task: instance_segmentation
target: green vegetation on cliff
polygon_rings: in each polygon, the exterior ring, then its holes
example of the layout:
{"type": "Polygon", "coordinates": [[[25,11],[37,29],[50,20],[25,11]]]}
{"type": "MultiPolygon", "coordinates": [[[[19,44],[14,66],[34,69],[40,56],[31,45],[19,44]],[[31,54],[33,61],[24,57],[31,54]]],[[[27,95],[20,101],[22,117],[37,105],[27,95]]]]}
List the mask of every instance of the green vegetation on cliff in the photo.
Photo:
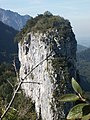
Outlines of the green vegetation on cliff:
{"type": "Polygon", "coordinates": [[[30,32],[34,32],[32,33],[37,32],[44,33],[51,30],[57,30],[60,34],[61,37],[65,37],[68,36],[66,37],[70,36],[70,34],[72,31],[71,26],[69,21],[64,19],[64,18],[59,16],[55,16],[47,12],[43,13],[45,14],[41,14],[34,18],[32,18],[28,21],[26,25],[21,31],[21,33],[20,31],[16,37],[16,40],[19,41],[23,41],[23,37],[26,36],[27,33],[30,32]]]}

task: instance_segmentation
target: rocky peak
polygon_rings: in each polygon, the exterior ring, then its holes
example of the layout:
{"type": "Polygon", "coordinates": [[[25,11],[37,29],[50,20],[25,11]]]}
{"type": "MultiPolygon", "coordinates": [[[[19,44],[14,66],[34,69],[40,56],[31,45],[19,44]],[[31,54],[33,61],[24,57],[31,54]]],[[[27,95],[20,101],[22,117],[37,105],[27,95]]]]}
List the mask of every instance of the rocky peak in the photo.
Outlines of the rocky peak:
{"type": "Polygon", "coordinates": [[[47,15],[52,16],[54,14],[50,13],[52,12],[46,11],[45,10],[44,15],[47,15]]]}
{"type": "MultiPolygon", "coordinates": [[[[40,65],[33,70],[31,74],[30,74],[26,77],[25,82],[35,82],[33,83],[24,83],[23,82],[22,87],[27,96],[31,97],[32,100],[35,104],[35,108],[38,116],[38,120],[40,116],[43,120],[60,120],[65,119],[65,115],[64,112],[68,110],[59,102],[58,97],[65,93],[72,91],[71,88],[71,77],[75,77],[76,75],[76,64],[75,66],[76,58],[76,49],[77,43],[69,21],[62,18],[58,16],[45,16],[41,15],[28,22],[26,26],[21,32],[17,38],[19,39],[19,59],[21,64],[20,71],[20,78],[22,79],[36,66],[40,63],[40,65]]],[[[66,108],[71,107],[66,105],[66,108]]]]}
{"type": "Polygon", "coordinates": [[[31,17],[29,15],[25,15],[23,16],[19,14],[16,12],[11,11],[9,10],[5,10],[0,8],[0,21],[4,22],[3,23],[8,25],[12,27],[17,30],[21,30],[26,23],[31,17]]]}

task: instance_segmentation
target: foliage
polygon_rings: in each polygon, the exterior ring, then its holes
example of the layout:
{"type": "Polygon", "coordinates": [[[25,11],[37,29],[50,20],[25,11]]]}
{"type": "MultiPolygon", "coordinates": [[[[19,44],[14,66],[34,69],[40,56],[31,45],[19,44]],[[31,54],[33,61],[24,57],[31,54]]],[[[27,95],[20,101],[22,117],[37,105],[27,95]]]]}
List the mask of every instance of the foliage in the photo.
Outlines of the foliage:
{"type": "Polygon", "coordinates": [[[48,11],[46,11],[45,10],[44,15],[52,16],[52,13],[48,11]]]}
{"type": "MultiPolygon", "coordinates": [[[[14,90],[17,86],[18,82],[16,78],[16,76],[13,66],[11,64],[3,63],[1,64],[0,65],[0,117],[4,111],[5,111],[6,107],[10,101],[12,97],[14,90]],[[10,84],[11,82],[12,86],[10,84]]],[[[19,92],[17,94],[12,106],[8,112],[3,119],[4,120],[27,120],[31,119],[32,120],[36,120],[37,116],[36,112],[35,111],[35,106],[33,102],[32,102],[30,98],[26,98],[25,94],[21,91],[23,90],[19,90],[19,92]]]]}
{"type": "Polygon", "coordinates": [[[88,93],[83,92],[83,91],[80,86],[73,77],[72,80],[72,86],[74,90],[76,93],[77,94],[67,94],[60,97],[59,100],[62,102],[64,102],[77,101],[77,100],[81,102],[82,103],[80,103],[76,105],[72,108],[71,109],[68,114],[67,116],[67,120],[89,120],[90,118],[90,93],[86,94],[88,93]]]}
{"type": "Polygon", "coordinates": [[[14,42],[14,39],[15,35],[19,32],[13,29],[13,28],[6,25],[1,22],[0,23],[0,62],[5,61],[7,61],[9,64],[17,53],[17,43],[14,42]]]}
{"type": "Polygon", "coordinates": [[[19,41],[23,41],[23,39],[29,31],[30,32],[36,33],[34,32],[44,33],[48,31],[48,30],[52,30],[52,29],[56,30],[56,29],[61,32],[59,32],[59,33],[61,37],[65,37],[67,36],[68,38],[68,34],[69,36],[71,32],[72,32],[70,23],[69,21],[64,19],[63,17],[58,16],[54,16],[49,12],[47,11],[43,14],[41,14],[35,17],[36,18],[31,18],[27,23],[25,27],[21,30],[22,31],[18,33],[16,37],[16,40],[19,41]]]}
{"type": "Polygon", "coordinates": [[[65,95],[64,94],[61,98],[60,96],[60,101],[67,102],[75,101],[79,99],[79,97],[75,94],[69,94],[65,95]]]}
{"type": "Polygon", "coordinates": [[[16,80],[15,76],[14,69],[11,65],[5,63],[1,63],[3,64],[0,64],[0,96],[3,100],[5,105],[6,104],[10,101],[13,91],[13,90],[12,86],[8,83],[11,82],[13,86],[15,83],[15,78],[16,80]]]}
{"type": "Polygon", "coordinates": [[[78,83],[73,79],[75,78],[72,78],[72,86],[75,92],[78,94],[82,95],[82,91],[83,92],[81,88],[78,83]]]}

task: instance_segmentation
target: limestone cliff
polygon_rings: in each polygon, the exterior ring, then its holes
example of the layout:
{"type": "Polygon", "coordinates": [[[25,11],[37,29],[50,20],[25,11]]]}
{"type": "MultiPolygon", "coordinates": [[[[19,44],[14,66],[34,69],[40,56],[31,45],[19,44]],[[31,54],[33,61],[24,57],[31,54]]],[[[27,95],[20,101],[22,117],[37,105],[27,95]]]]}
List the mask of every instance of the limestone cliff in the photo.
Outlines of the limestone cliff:
{"type": "Polygon", "coordinates": [[[19,59],[21,64],[20,71],[20,78],[23,79],[35,66],[39,64],[39,66],[34,69],[31,74],[28,75],[24,81],[25,83],[22,84],[22,88],[26,94],[27,98],[29,96],[35,104],[35,108],[38,116],[38,119],[40,120],[39,116],[44,120],[62,120],[65,118],[64,111],[66,108],[59,102],[58,97],[65,93],[70,92],[71,90],[71,81],[70,81],[72,76],[75,77],[76,73],[76,68],[75,64],[76,60],[76,47],[77,45],[74,33],[73,32],[69,21],[62,18],[58,16],[48,15],[40,15],[28,23],[28,27],[27,27],[22,31],[19,34],[19,59]],[[29,82],[33,82],[34,83],[29,83],[29,82]],[[25,31],[26,29],[26,32],[22,32],[25,31]]]}

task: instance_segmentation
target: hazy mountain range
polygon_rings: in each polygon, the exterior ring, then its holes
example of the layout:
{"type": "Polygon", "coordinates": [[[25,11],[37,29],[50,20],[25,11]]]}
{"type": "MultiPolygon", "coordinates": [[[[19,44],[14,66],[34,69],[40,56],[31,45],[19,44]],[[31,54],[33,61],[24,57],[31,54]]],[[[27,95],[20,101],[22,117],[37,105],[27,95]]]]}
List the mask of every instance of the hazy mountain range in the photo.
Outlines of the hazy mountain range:
{"type": "Polygon", "coordinates": [[[77,39],[78,43],[78,44],[88,47],[90,47],[90,37],[81,37],[77,39]]]}
{"type": "Polygon", "coordinates": [[[26,24],[27,20],[29,20],[31,17],[29,15],[25,15],[23,16],[15,12],[13,12],[9,10],[5,10],[0,8],[0,21],[1,21],[6,24],[12,27],[17,30],[18,30],[22,29],[25,24],[26,24]]]}
{"type": "Polygon", "coordinates": [[[79,71],[80,79],[82,87],[86,90],[89,90],[90,92],[90,48],[86,49],[80,52],[77,52],[77,67],[79,71]]]}
{"type": "Polygon", "coordinates": [[[78,53],[87,49],[88,49],[88,47],[78,44],[77,45],[77,53],[78,53]]]}

